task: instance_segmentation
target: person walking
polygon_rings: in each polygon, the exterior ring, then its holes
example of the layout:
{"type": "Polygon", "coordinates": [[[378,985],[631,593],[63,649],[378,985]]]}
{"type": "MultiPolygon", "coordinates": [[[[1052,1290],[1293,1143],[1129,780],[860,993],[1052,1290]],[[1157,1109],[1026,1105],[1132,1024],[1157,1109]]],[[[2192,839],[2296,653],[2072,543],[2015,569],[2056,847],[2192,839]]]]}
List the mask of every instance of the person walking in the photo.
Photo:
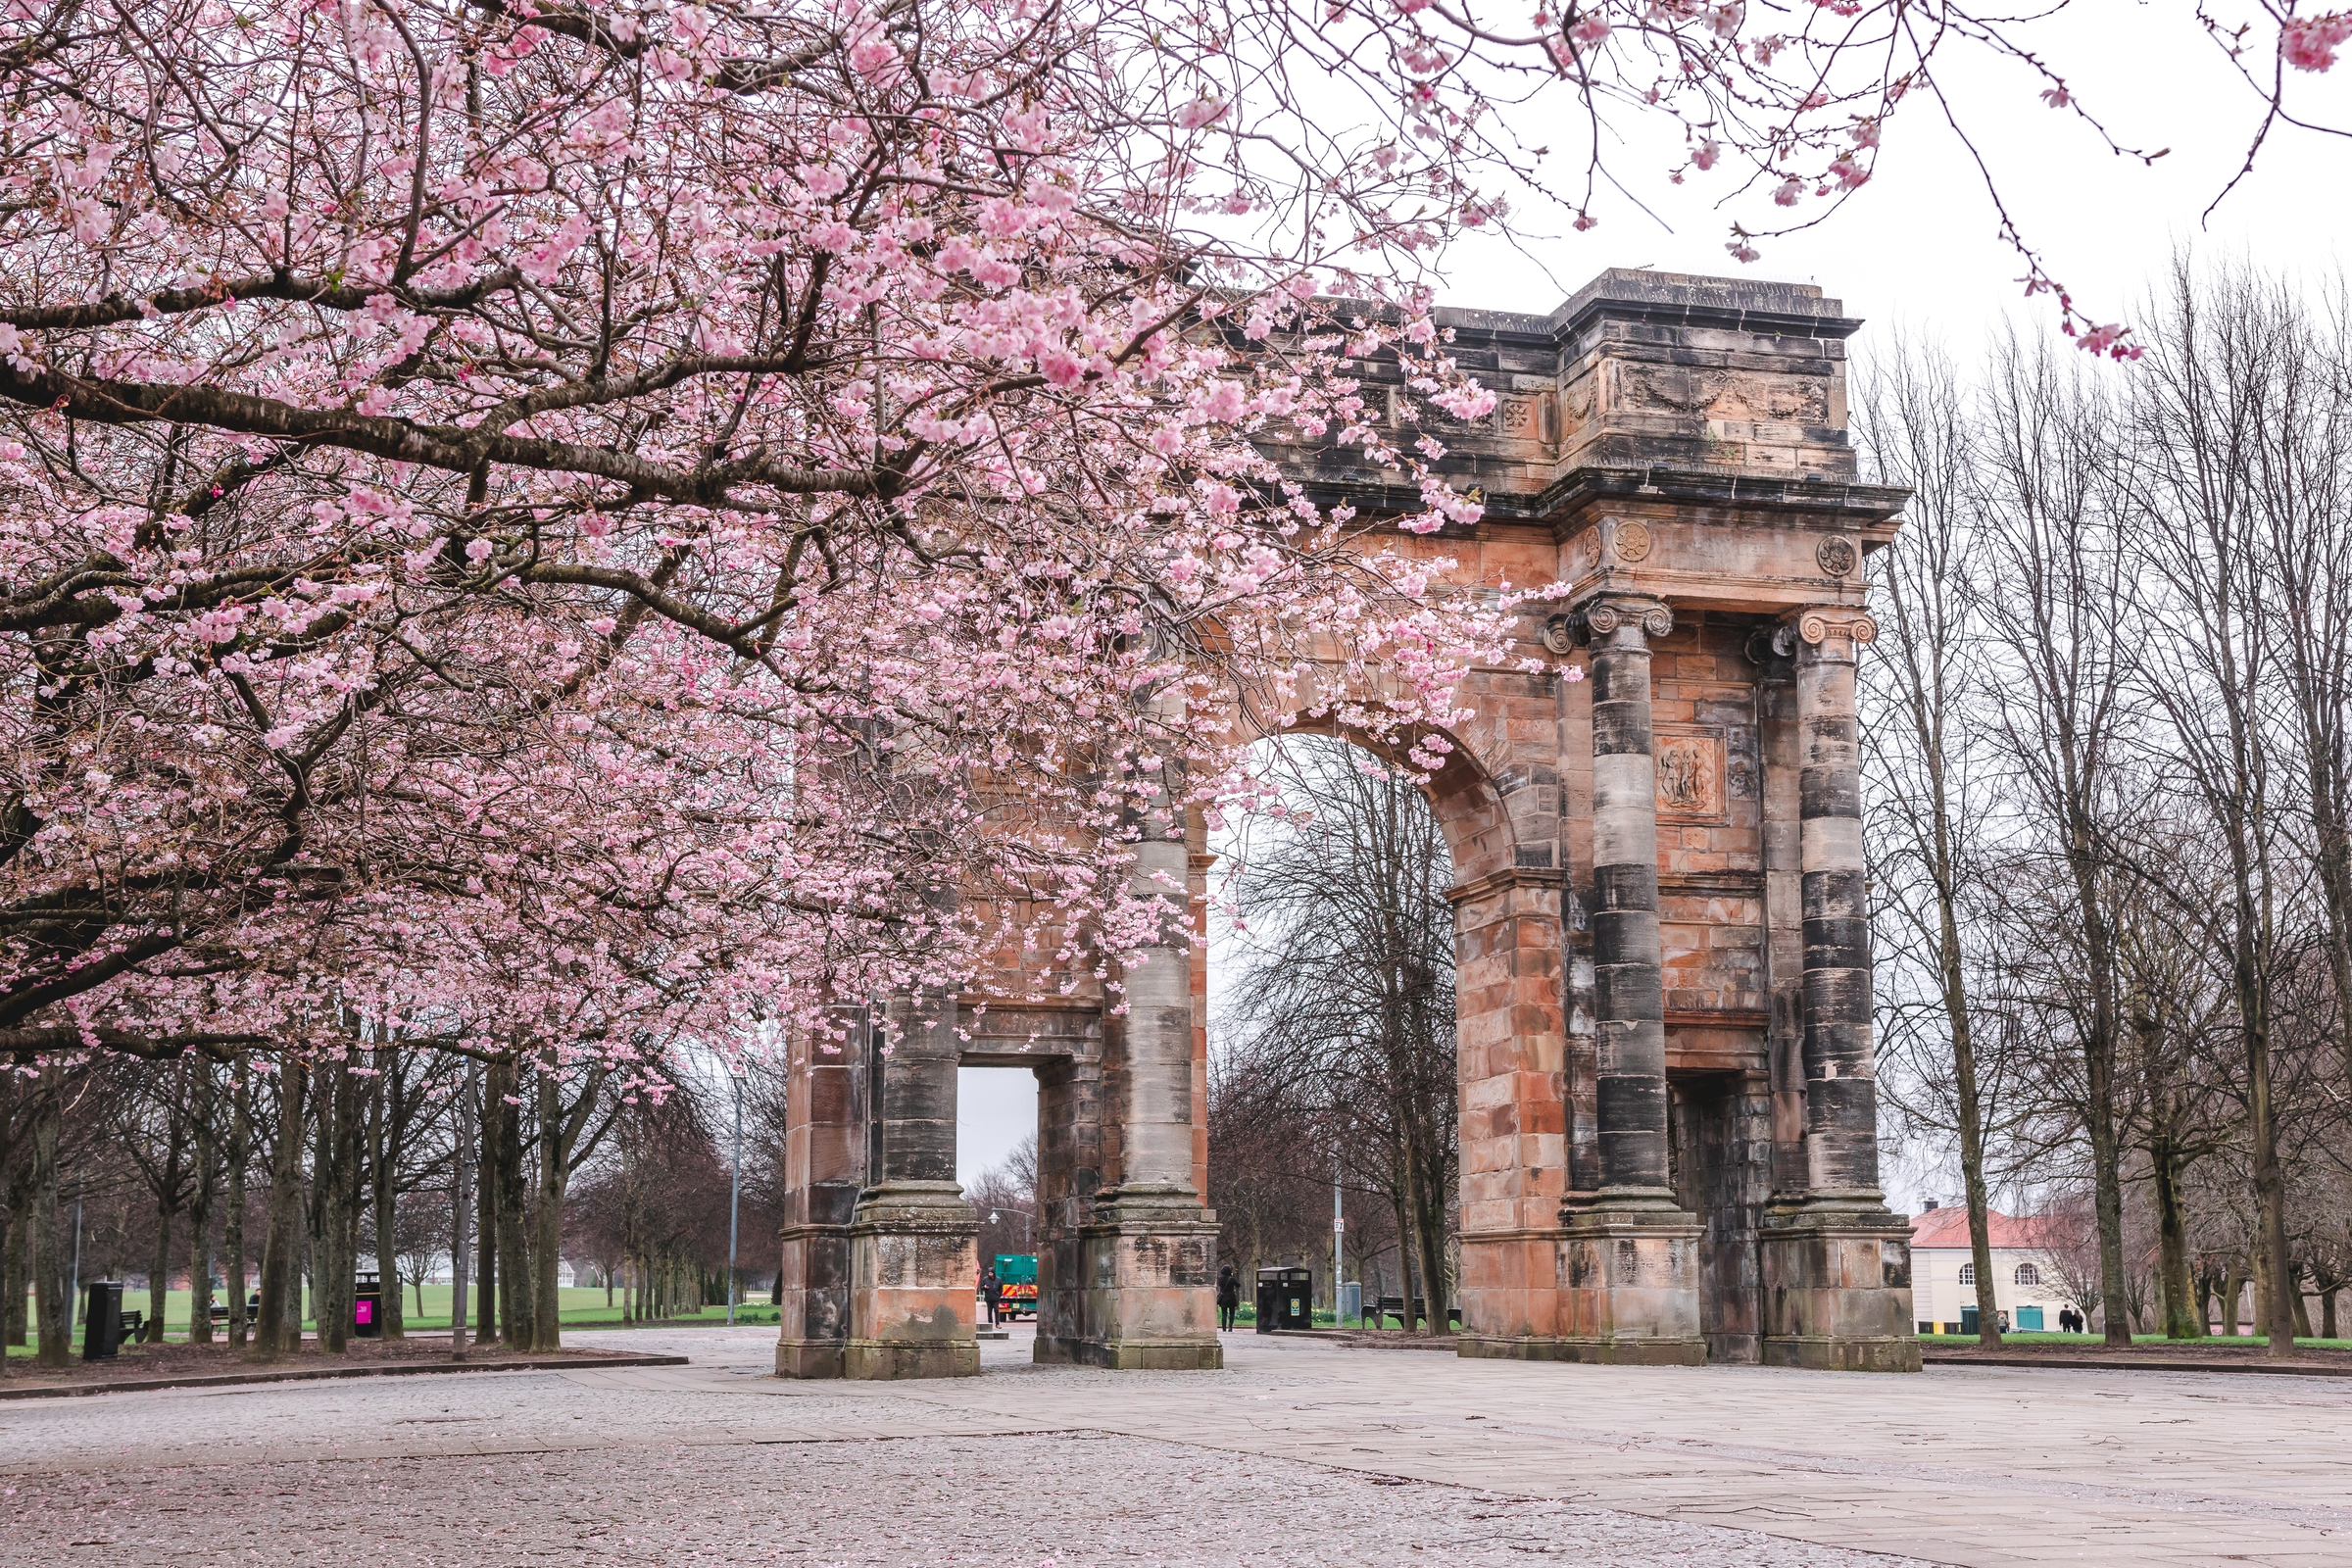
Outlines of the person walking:
{"type": "Polygon", "coordinates": [[[1229,1264],[1221,1266],[1216,1288],[1216,1302],[1218,1309],[1220,1331],[1234,1330],[1241,1293],[1240,1283],[1234,1268],[1229,1264]]]}
{"type": "Polygon", "coordinates": [[[999,1324],[1003,1285],[991,1264],[985,1268],[981,1277],[981,1292],[986,1300],[989,1327],[994,1328],[999,1324]]]}

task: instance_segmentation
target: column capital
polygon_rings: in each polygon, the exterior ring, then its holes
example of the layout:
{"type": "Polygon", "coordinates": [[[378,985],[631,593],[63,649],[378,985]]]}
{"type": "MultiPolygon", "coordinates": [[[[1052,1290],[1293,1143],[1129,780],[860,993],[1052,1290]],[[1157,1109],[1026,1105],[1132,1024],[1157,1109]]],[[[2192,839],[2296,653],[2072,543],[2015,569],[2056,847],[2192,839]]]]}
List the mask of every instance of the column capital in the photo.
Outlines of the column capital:
{"type": "Polygon", "coordinates": [[[1785,637],[1776,639],[1777,651],[1795,652],[1794,642],[1818,647],[1834,640],[1847,641],[1858,647],[1875,641],[1879,633],[1878,623],[1868,612],[1856,606],[1834,605],[1809,607],[1790,612],[1782,621],[1783,634],[1793,633],[1793,642],[1785,637]]]}
{"type": "Polygon", "coordinates": [[[1663,638],[1672,632],[1674,623],[1672,612],[1663,602],[1647,596],[1605,594],[1589,601],[1570,613],[1570,618],[1596,640],[1622,631],[1638,634],[1650,639],[1663,638]]]}

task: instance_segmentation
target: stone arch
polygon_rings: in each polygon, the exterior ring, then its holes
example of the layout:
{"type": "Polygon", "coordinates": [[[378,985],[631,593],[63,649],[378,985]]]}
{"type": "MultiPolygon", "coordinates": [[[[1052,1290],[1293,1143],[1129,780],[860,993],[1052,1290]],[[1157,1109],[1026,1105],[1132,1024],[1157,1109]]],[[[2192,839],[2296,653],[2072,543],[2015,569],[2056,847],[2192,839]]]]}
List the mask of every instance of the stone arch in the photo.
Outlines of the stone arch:
{"type": "MultiPolygon", "coordinates": [[[[1557,1332],[1552,1313],[1560,1207],[1568,1189],[1569,1004],[1563,914],[1562,782],[1558,775],[1559,734],[1565,715],[1562,676],[1480,668],[1464,679],[1461,705],[1475,715],[1460,728],[1442,732],[1448,745],[1445,763],[1422,784],[1453,858],[1461,1270],[1456,1289],[1466,1352],[1495,1350],[1557,1332]]],[[[1270,734],[1317,733],[1344,739],[1386,760],[1399,762],[1407,746],[1365,735],[1329,719],[1305,715],[1270,734]]]]}
{"type": "MultiPolygon", "coordinates": [[[[1873,637],[1862,560],[1893,539],[1906,493],[1861,483],[1845,431],[1844,339],[1860,325],[1812,286],[1611,270],[1547,316],[1441,311],[1454,360],[1496,396],[1490,418],[1446,423],[1442,471],[1481,496],[1482,519],[1382,542],[1447,563],[1449,592],[1546,585],[1550,603],[1522,618],[1512,663],[1470,671],[1457,691],[1465,718],[1429,788],[1453,852],[1460,1066],[1463,1354],[1641,1362],[1741,1359],[1799,1366],[1915,1370],[1907,1228],[1877,1190],[1875,1065],[1854,693],[1855,662],[1873,637]]],[[[1115,1367],[1216,1367],[1223,1358],[1209,1304],[1216,1230],[1200,1198],[1205,1159],[1205,951],[1169,941],[1129,963],[1124,1016],[1087,996],[992,1015],[1008,1051],[1050,1040],[1072,1067],[1065,1118],[1094,1153],[1073,1157],[1054,1277],[1067,1288],[1038,1353],[1115,1367]]],[[[780,1372],[808,1376],[925,1376],[972,1369],[969,1215],[951,1182],[933,1181],[925,1126],[953,1118],[954,1053],[923,1070],[808,1066],[794,1088],[780,1372]]],[[[1266,435],[1265,450],[1314,498],[1372,521],[1420,511],[1419,493],[1339,450],[1266,435]]],[[[1182,841],[1148,834],[1137,854],[1138,888],[1205,888],[1206,831],[1197,815],[1182,841]]],[[[1401,366],[1365,365],[1372,405],[1397,429],[1401,366]]],[[[942,996],[891,1004],[924,1008],[954,1038],[962,1001],[942,996]]],[[[1262,732],[1315,723],[1237,713],[1262,732]]]]}

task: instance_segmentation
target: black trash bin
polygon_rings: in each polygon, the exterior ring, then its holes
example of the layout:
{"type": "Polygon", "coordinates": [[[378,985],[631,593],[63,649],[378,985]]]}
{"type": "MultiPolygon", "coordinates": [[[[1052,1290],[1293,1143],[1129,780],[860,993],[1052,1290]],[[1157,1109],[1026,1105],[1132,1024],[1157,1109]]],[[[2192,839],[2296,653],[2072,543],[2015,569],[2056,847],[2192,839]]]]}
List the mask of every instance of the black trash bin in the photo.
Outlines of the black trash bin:
{"type": "Polygon", "coordinates": [[[356,1276],[352,1331],[358,1338],[380,1338],[382,1303],[379,1274],[373,1273],[361,1273],[356,1276]]]}
{"type": "Polygon", "coordinates": [[[1260,1269],[1257,1276],[1257,1327],[1260,1332],[1272,1332],[1276,1329],[1300,1330],[1311,1328],[1312,1271],[1305,1268],[1289,1267],[1260,1269]]]}
{"type": "Polygon", "coordinates": [[[98,1280],[88,1283],[84,1315],[82,1356],[85,1361],[112,1358],[119,1353],[122,1323],[122,1303],[123,1287],[122,1282],[98,1280]]]}

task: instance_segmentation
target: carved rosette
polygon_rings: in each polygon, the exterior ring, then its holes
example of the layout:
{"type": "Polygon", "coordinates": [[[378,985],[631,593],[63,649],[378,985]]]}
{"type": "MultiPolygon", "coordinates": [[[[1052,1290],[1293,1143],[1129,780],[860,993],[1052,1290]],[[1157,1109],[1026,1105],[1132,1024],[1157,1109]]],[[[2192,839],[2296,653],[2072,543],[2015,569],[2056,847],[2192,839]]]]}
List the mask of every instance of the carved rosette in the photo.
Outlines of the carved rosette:
{"type": "Polygon", "coordinates": [[[1629,564],[1637,564],[1648,558],[1653,549],[1653,537],[1647,525],[1639,521],[1618,522],[1613,531],[1612,548],[1618,560],[1629,564]]]}
{"type": "Polygon", "coordinates": [[[1832,638],[1848,639],[1857,646],[1866,645],[1876,640],[1879,629],[1874,618],[1860,610],[1833,607],[1805,611],[1796,622],[1798,633],[1805,643],[1819,645],[1832,638]]]}
{"type": "Polygon", "coordinates": [[[1860,562],[1860,550],[1853,540],[1843,535],[1831,534],[1821,540],[1816,547],[1816,562],[1826,575],[1842,578],[1852,572],[1860,562]]]}

